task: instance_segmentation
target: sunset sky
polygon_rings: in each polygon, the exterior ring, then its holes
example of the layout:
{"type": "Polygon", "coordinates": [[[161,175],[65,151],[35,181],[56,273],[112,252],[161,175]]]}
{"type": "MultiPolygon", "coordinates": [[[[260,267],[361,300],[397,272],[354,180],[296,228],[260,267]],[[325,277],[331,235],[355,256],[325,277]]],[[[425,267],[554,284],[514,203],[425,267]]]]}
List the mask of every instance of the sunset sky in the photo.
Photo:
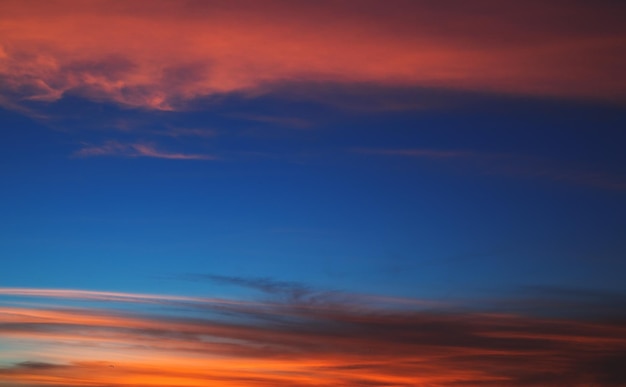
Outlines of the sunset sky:
{"type": "Polygon", "coordinates": [[[461,0],[211,1],[189,0],[0,0],[0,387],[391,386],[626,386],[626,6],[615,0],[461,0]]]}

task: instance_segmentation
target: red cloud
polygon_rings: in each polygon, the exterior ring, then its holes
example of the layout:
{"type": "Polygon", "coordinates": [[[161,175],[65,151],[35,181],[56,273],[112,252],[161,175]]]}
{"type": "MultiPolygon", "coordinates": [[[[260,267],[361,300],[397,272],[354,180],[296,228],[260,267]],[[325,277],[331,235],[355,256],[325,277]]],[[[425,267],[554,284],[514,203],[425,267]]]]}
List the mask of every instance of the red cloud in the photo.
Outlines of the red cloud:
{"type": "Polygon", "coordinates": [[[70,92],[94,99],[153,109],[172,109],[193,98],[231,92],[264,92],[279,84],[307,81],[413,86],[575,98],[597,98],[623,101],[626,83],[620,72],[626,67],[624,7],[615,2],[585,3],[554,0],[511,3],[492,0],[468,2],[452,0],[437,2],[397,0],[391,3],[371,1],[353,2],[320,1],[315,3],[243,0],[224,2],[154,0],[150,1],[6,0],[0,6],[0,82],[5,103],[22,99],[53,101],[70,92]]]}

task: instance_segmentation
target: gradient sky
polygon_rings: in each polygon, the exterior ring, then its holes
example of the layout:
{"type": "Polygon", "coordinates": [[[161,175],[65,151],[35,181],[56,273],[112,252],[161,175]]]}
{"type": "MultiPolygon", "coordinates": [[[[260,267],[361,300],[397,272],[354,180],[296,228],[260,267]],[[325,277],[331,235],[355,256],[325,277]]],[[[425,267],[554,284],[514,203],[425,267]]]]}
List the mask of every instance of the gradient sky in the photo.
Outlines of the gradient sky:
{"type": "Polygon", "coordinates": [[[626,91],[626,7],[617,1],[539,0],[342,1],[1,0],[0,13],[0,386],[322,386],[626,386],[626,379],[626,91]]]}

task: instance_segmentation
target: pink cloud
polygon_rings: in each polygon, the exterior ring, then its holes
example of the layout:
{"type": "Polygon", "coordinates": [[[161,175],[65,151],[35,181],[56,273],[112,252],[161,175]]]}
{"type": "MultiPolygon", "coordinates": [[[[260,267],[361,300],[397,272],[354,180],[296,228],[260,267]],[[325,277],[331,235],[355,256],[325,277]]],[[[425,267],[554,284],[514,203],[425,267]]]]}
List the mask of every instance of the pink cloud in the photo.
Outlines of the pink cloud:
{"type": "Polygon", "coordinates": [[[99,146],[87,146],[75,152],[73,156],[80,157],[113,156],[124,157],[145,157],[180,160],[215,160],[218,158],[214,155],[202,154],[176,153],[168,152],[156,149],[153,145],[141,143],[128,144],[124,144],[114,141],[109,141],[104,144],[99,146]]]}
{"type": "Polygon", "coordinates": [[[512,3],[492,0],[427,2],[398,0],[393,2],[364,1],[360,3],[324,1],[314,3],[238,0],[220,3],[193,1],[140,0],[131,2],[112,0],[83,1],[75,0],[5,0],[0,6],[0,23],[3,38],[0,47],[0,79],[3,97],[15,102],[23,99],[53,101],[68,93],[78,94],[94,100],[112,101],[127,106],[166,110],[175,109],[194,98],[231,93],[262,93],[291,82],[365,83],[386,86],[413,86],[499,93],[624,101],[626,82],[620,73],[626,65],[624,7],[615,2],[593,3],[532,0],[512,3]]]}

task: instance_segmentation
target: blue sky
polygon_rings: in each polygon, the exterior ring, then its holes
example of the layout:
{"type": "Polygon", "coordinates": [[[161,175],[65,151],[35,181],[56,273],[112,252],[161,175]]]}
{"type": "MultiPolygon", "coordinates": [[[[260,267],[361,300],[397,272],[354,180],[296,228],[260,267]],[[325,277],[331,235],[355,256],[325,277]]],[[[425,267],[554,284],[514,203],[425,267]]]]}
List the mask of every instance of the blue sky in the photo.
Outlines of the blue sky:
{"type": "Polygon", "coordinates": [[[626,273],[626,102],[624,6],[616,2],[511,1],[376,1],[262,2],[147,1],[5,0],[0,8],[0,386],[48,387],[53,386],[205,386],[207,381],[222,386],[459,386],[624,385],[626,273]]]}
{"type": "Polygon", "coordinates": [[[323,287],[419,297],[443,297],[530,285],[554,285],[570,287],[598,287],[624,291],[619,274],[623,268],[624,196],[623,114],[618,106],[464,95],[441,107],[415,111],[359,111],[317,102],[284,99],[276,96],[230,100],[203,111],[154,112],[98,105],[72,97],[42,109],[54,118],[38,119],[3,110],[3,172],[6,185],[2,200],[5,217],[2,248],[10,259],[2,281],[12,286],[36,286],[106,288],[111,284],[124,290],[200,288],[175,278],[198,273],[292,279],[323,287]],[[131,148],[141,143],[163,154],[143,156],[131,148]],[[170,154],[207,156],[199,159],[168,159],[170,154]],[[81,155],[88,149],[104,149],[103,154],[81,155]],[[79,108],[74,117],[64,112],[79,108]]]}

